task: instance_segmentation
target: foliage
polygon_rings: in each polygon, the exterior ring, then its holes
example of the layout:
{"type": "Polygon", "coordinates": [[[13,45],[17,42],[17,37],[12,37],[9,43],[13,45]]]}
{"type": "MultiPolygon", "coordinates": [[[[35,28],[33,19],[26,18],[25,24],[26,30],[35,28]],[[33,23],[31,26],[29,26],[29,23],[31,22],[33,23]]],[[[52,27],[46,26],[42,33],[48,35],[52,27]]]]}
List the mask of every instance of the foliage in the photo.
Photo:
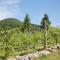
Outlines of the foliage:
{"type": "Polygon", "coordinates": [[[29,30],[30,26],[30,20],[28,14],[26,14],[26,16],[24,20],[22,29],[25,31],[26,29],[29,30]]]}
{"type": "Polygon", "coordinates": [[[47,31],[51,23],[49,20],[49,18],[47,14],[46,13],[42,19],[41,24],[41,29],[44,29],[45,27],[45,22],[46,20],[47,31]]]}
{"type": "MultiPolygon", "coordinates": [[[[6,53],[7,55],[7,57],[12,56],[19,55],[17,54],[22,55],[23,55],[27,53],[27,49],[26,44],[27,46],[27,40],[26,40],[28,36],[29,51],[30,53],[31,51],[29,50],[33,50],[34,51],[35,50],[34,47],[34,41],[36,41],[36,50],[41,50],[41,48],[43,48],[44,39],[43,41],[44,38],[44,34],[42,33],[45,33],[40,30],[41,29],[39,25],[31,24],[30,21],[28,21],[29,20],[30,20],[28,16],[28,14],[25,19],[26,20],[27,20],[27,23],[26,22],[26,21],[23,23],[21,21],[21,25],[20,22],[20,21],[13,19],[14,20],[10,19],[0,21],[0,29],[1,27],[0,32],[0,57],[5,57],[6,53]],[[32,28],[31,29],[29,33],[29,36],[26,35],[26,32],[22,32],[20,28],[23,26],[22,24],[24,24],[25,28],[24,26],[25,30],[26,28],[30,28],[30,24],[32,28]],[[34,35],[34,31],[32,31],[33,29],[34,26],[35,28],[36,33],[35,31],[35,38],[34,35]],[[28,25],[26,27],[25,23],[26,24],[28,25]]],[[[60,45],[60,28],[52,27],[50,27],[48,31],[47,38],[47,42],[46,40],[47,44],[47,47],[54,45],[56,45],[55,41],[56,43],[56,36],[57,38],[57,42],[58,40],[57,44],[58,42],[60,45]]]]}
{"type": "Polygon", "coordinates": [[[16,28],[18,27],[19,29],[21,25],[21,23],[18,19],[12,18],[6,18],[8,19],[1,20],[0,23],[0,29],[6,30],[16,28]]]}

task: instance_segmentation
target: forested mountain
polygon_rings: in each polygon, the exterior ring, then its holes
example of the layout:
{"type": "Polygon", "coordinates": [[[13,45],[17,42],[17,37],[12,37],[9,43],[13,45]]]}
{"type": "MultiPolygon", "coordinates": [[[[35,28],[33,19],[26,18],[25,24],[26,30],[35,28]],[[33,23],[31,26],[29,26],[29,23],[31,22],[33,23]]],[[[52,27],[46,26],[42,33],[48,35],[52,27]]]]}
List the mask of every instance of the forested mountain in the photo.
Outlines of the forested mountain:
{"type": "Polygon", "coordinates": [[[6,18],[8,19],[1,20],[0,23],[0,29],[10,29],[14,28],[22,26],[21,25],[21,21],[17,20],[19,19],[11,18],[6,18]]]}
{"type": "MultiPolygon", "coordinates": [[[[7,18],[5,19],[0,21],[0,29],[5,29],[6,30],[16,28],[16,27],[21,28],[22,26],[22,22],[20,20],[13,18],[7,18]]],[[[31,28],[35,27],[36,32],[38,30],[39,31],[40,30],[40,26],[35,24],[31,24],[31,28]]]]}

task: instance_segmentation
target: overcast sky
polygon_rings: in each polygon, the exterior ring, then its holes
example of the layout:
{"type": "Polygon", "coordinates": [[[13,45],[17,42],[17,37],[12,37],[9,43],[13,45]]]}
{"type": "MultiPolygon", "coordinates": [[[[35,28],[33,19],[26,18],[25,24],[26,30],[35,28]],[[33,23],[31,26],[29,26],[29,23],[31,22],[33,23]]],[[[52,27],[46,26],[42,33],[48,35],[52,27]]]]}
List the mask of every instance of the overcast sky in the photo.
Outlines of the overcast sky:
{"type": "Polygon", "coordinates": [[[52,25],[56,26],[60,26],[60,0],[0,0],[0,20],[7,18],[16,18],[22,21],[23,21],[24,18],[27,13],[28,13],[31,20],[31,23],[38,24],[40,24],[41,20],[45,13],[47,13],[49,17],[49,19],[52,23],[52,25]]]}

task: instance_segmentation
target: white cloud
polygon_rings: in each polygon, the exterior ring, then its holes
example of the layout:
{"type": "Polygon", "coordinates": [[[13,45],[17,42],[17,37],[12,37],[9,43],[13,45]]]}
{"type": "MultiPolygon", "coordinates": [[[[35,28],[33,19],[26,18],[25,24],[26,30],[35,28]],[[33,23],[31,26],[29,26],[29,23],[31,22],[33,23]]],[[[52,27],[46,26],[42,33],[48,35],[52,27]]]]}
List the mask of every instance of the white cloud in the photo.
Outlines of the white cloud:
{"type": "Polygon", "coordinates": [[[0,20],[1,20],[10,16],[11,16],[11,13],[8,11],[0,11],[0,20]]]}
{"type": "Polygon", "coordinates": [[[0,20],[6,18],[11,17],[15,17],[19,15],[20,13],[21,15],[21,9],[19,8],[19,4],[21,0],[0,0],[0,20]]]}

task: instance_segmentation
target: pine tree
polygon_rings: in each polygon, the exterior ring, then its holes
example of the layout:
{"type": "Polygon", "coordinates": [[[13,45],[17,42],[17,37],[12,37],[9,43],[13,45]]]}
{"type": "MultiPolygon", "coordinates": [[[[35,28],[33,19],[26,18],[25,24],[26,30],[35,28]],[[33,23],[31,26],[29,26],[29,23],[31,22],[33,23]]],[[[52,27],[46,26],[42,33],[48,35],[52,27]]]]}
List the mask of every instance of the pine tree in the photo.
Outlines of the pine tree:
{"type": "Polygon", "coordinates": [[[25,32],[26,30],[29,31],[30,25],[30,20],[28,15],[27,13],[23,23],[23,28],[25,32]]]}
{"type": "Polygon", "coordinates": [[[26,37],[27,43],[27,49],[29,49],[29,45],[28,42],[29,38],[29,34],[30,24],[30,20],[28,15],[27,13],[23,23],[23,28],[26,33],[26,37]]]}

